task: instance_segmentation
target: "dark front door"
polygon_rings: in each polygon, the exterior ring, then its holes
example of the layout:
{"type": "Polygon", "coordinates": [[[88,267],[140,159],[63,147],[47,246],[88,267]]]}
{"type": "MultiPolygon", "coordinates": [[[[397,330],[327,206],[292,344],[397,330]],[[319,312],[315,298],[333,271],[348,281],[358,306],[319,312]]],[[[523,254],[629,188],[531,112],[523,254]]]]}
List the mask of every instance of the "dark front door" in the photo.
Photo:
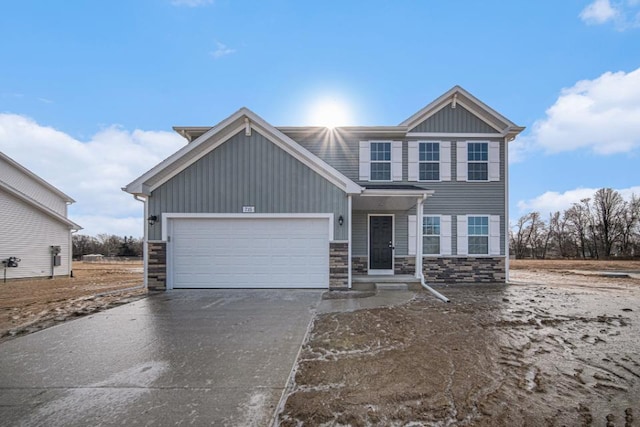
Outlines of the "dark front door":
{"type": "Polygon", "coordinates": [[[369,222],[370,266],[368,267],[372,270],[393,270],[393,216],[369,216],[369,222]]]}

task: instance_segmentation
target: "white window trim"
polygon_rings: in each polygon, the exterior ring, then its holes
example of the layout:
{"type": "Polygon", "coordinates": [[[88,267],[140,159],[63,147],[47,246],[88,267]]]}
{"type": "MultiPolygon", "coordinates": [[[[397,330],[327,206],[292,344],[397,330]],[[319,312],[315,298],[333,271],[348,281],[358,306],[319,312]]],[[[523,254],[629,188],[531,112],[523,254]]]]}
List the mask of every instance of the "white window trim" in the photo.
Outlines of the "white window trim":
{"type": "Polygon", "coordinates": [[[440,165],[442,164],[442,145],[441,141],[417,141],[417,147],[418,153],[416,161],[417,161],[417,182],[442,182],[442,173],[440,165]],[[420,144],[430,143],[438,145],[439,161],[420,161],[420,144]],[[438,164],[438,180],[424,180],[420,179],[420,163],[433,163],[438,164]]]}
{"type": "Polygon", "coordinates": [[[456,146],[457,150],[456,160],[457,164],[457,169],[456,180],[466,182],[478,182],[482,183],[489,182],[499,182],[501,179],[500,162],[500,147],[501,145],[499,141],[475,140],[470,140],[468,141],[458,141],[456,146]],[[468,162],[468,143],[483,143],[487,144],[487,180],[470,180],[469,178],[468,163],[485,163],[485,161],[478,161],[468,162]]]}
{"type": "Polygon", "coordinates": [[[490,215],[477,215],[471,214],[466,216],[466,223],[467,229],[466,227],[467,241],[467,254],[470,256],[489,256],[491,252],[490,242],[490,224],[491,220],[490,215]],[[469,233],[469,217],[479,218],[478,217],[487,219],[487,234],[473,234],[473,235],[469,233]],[[487,253],[476,253],[472,254],[469,250],[469,237],[487,237],[487,253]]]}
{"type": "MultiPolygon", "coordinates": [[[[423,245],[424,246],[424,237],[432,237],[437,236],[439,239],[439,249],[438,253],[423,253],[423,256],[433,256],[442,255],[442,215],[425,214],[423,217],[422,227],[423,245]],[[426,217],[435,218],[439,218],[439,229],[440,231],[438,235],[432,234],[424,234],[424,222],[426,217]]],[[[424,247],[423,249],[424,252],[424,247]]]]}
{"type": "Polygon", "coordinates": [[[379,141],[368,141],[369,147],[369,182],[393,182],[393,162],[394,158],[393,153],[393,145],[392,141],[383,140],[379,141]],[[389,144],[390,159],[382,161],[378,160],[375,161],[371,160],[371,148],[373,143],[382,143],[389,144]],[[372,179],[372,167],[374,163],[389,163],[389,179],[381,180],[376,180],[372,179]]]}
{"type": "Polygon", "coordinates": [[[466,146],[467,149],[466,152],[467,178],[467,182],[490,182],[489,178],[490,174],[489,169],[489,165],[490,151],[491,147],[489,141],[467,141],[466,146]],[[487,161],[468,161],[469,149],[469,144],[486,144],[487,148],[487,161]],[[487,179],[483,180],[473,179],[473,180],[469,178],[469,167],[468,167],[470,163],[477,164],[481,164],[483,163],[487,165],[487,179]]]}

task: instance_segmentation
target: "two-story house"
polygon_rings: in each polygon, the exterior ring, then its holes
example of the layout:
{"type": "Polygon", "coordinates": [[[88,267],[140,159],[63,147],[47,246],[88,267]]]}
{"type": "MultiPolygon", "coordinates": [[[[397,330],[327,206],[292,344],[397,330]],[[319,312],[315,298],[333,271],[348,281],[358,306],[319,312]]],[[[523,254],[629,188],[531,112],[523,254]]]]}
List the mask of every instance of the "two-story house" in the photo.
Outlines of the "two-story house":
{"type": "Polygon", "coordinates": [[[72,268],[72,232],[83,229],[79,225],[68,219],[67,214],[68,205],[74,202],[73,199],[0,151],[0,225],[0,275],[9,279],[40,277],[69,276],[72,268]]]}
{"type": "Polygon", "coordinates": [[[356,275],[424,275],[427,282],[505,282],[508,272],[508,143],[524,130],[457,85],[397,126],[366,126],[329,129],[316,127],[275,127],[244,107],[213,127],[174,127],[189,143],[123,189],[144,202],[146,252],[145,257],[145,278],[150,288],[350,288],[356,275]]]}

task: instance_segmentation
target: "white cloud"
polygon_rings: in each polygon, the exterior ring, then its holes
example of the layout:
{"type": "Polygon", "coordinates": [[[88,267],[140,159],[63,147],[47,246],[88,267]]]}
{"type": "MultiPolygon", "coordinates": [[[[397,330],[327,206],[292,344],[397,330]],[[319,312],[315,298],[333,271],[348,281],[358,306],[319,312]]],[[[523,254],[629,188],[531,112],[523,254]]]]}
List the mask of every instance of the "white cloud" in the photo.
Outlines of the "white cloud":
{"type": "Polygon", "coordinates": [[[584,21],[589,24],[601,24],[614,19],[619,12],[611,5],[609,0],[596,0],[583,9],[579,16],[584,21]]]}
{"type": "MultiPolygon", "coordinates": [[[[578,189],[569,190],[562,193],[551,191],[546,192],[532,199],[518,201],[517,205],[521,215],[527,212],[539,211],[545,219],[549,214],[557,211],[561,212],[571,207],[573,203],[577,203],[586,198],[592,199],[598,188],[576,188],[578,189]]],[[[617,190],[625,200],[630,200],[632,193],[640,197],[640,185],[628,188],[617,190]]]]}
{"type": "Polygon", "coordinates": [[[630,152],[640,147],[640,68],[630,72],[607,72],[595,79],[579,81],[571,88],[563,89],[557,100],[546,112],[546,117],[535,122],[530,135],[521,142],[521,150],[525,144],[534,145],[552,153],[582,149],[589,149],[598,154],[610,154],[630,152]]]}
{"type": "Polygon", "coordinates": [[[208,4],[212,4],[214,0],[171,0],[171,4],[175,6],[196,7],[203,6],[208,4]]]}
{"type": "Polygon", "coordinates": [[[638,8],[640,5],[640,1],[634,0],[619,1],[612,4],[610,0],[595,0],[584,8],[578,16],[588,25],[598,25],[612,22],[617,30],[621,31],[640,26],[640,15],[638,8]]]}
{"type": "Polygon", "coordinates": [[[69,218],[85,228],[79,233],[91,235],[106,233],[138,237],[142,235],[142,203],[135,201],[131,195],[123,192],[121,188],[183,146],[187,142],[174,132],[136,130],[129,132],[117,126],[106,127],[87,141],[80,141],[61,131],[41,125],[28,117],[12,114],[0,114],[0,150],[77,201],[69,207],[69,218]]]}
{"type": "Polygon", "coordinates": [[[216,42],[216,50],[211,52],[211,55],[216,59],[232,54],[236,52],[236,50],[228,47],[224,44],[219,42],[216,42]]]}

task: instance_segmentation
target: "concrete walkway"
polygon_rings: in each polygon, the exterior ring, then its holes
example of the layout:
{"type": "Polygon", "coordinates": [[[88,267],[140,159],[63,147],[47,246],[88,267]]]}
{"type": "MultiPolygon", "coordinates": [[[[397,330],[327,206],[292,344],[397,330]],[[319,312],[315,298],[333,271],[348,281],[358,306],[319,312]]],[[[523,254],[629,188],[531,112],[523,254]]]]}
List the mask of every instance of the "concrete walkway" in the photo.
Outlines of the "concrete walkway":
{"type": "Polygon", "coordinates": [[[268,425],[280,398],[311,318],[320,301],[322,290],[186,290],[168,292],[0,344],[0,425],[49,426],[146,425],[230,425],[257,426],[268,425]]]}

